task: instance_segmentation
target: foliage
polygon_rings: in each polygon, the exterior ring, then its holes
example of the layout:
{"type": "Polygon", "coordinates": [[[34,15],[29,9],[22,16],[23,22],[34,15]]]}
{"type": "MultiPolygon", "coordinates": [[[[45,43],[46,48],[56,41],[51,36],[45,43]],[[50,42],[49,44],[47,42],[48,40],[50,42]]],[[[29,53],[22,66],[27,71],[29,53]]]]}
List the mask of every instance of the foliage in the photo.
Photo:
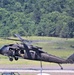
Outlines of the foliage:
{"type": "Polygon", "coordinates": [[[11,36],[15,33],[18,33],[22,35],[29,36],[35,35],[40,36],[54,36],[67,38],[74,37],[74,0],[0,0],[0,37],[4,37],[11,36]]]}

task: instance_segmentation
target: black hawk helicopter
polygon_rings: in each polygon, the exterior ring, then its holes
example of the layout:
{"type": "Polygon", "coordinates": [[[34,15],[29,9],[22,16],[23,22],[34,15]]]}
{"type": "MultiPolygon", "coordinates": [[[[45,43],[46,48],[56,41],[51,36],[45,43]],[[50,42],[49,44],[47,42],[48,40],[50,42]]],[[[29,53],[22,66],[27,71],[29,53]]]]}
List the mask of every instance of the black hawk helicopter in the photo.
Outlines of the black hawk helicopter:
{"type": "MultiPolygon", "coordinates": [[[[7,56],[8,56],[10,61],[13,61],[13,57],[16,61],[17,60],[20,58],[31,60],[41,61],[50,62],[56,63],[60,65],[58,66],[60,66],[62,70],[64,68],[59,64],[68,63],[74,63],[74,54],[73,54],[66,59],[63,59],[54,55],[48,54],[48,53],[43,51],[41,47],[39,47],[31,45],[31,44],[33,41],[26,40],[22,38],[21,37],[20,35],[16,34],[14,35],[19,38],[19,40],[13,39],[8,39],[10,40],[21,41],[21,43],[17,44],[19,43],[13,44],[4,45],[0,50],[0,54],[7,56]]],[[[42,68],[42,64],[41,62],[41,66],[42,68]]]]}

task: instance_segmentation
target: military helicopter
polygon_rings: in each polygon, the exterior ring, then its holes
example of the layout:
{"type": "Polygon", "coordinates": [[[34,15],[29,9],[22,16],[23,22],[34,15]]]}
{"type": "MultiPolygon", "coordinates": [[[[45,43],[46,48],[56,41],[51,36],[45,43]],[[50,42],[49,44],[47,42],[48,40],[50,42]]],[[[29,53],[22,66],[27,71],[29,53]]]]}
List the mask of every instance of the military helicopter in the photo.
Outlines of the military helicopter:
{"type": "MultiPolygon", "coordinates": [[[[13,57],[16,61],[17,60],[20,58],[31,60],[42,61],[40,62],[44,61],[47,62],[51,62],[59,64],[60,67],[61,67],[62,70],[63,68],[60,64],[67,63],[74,63],[74,54],[73,54],[66,59],[63,59],[54,55],[48,54],[47,52],[43,51],[41,47],[34,46],[30,44],[32,41],[26,40],[23,39],[23,37],[22,39],[20,35],[16,34],[14,35],[20,39],[18,40],[22,42],[18,44],[19,43],[14,44],[4,45],[0,50],[0,54],[7,56],[8,56],[10,61],[13,61],[13,57]]],[[[12,40],[16,40],[14,39],[9,39],[12,40]]],[[[42,64],[41,62],[41,66],[42,68],[42,64]]]]}

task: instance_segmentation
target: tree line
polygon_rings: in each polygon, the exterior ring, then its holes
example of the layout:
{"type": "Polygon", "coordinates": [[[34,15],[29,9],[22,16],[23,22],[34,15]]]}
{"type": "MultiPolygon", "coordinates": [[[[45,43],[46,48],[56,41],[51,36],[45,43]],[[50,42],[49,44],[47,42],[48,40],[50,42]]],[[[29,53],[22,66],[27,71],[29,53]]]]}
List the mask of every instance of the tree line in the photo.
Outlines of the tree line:
{"type": "Polygon", "coordinates": [[[0,37],[6,37],[11,36],[15,33],[18,33],[22,35],[23,36],[50,36],[58,37],[69,38],[73,38],[74,36],[74,0],[0,0],[0,37]]]}

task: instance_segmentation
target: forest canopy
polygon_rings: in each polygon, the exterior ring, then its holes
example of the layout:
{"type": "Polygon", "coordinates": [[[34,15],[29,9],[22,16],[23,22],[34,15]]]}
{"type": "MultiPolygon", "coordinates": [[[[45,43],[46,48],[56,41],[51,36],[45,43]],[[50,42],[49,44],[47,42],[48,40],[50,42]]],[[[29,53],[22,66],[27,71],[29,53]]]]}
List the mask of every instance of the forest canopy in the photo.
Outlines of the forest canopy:
{"type": "Polygon", "coordinates": [[[74,36],[74,0],[0,0],[0,37],[6,37],[11,36],[15,33],[18,33],[22,35],[23,36],[50,36],[58,37],[69,38],[73,38],[74,36]]]}

